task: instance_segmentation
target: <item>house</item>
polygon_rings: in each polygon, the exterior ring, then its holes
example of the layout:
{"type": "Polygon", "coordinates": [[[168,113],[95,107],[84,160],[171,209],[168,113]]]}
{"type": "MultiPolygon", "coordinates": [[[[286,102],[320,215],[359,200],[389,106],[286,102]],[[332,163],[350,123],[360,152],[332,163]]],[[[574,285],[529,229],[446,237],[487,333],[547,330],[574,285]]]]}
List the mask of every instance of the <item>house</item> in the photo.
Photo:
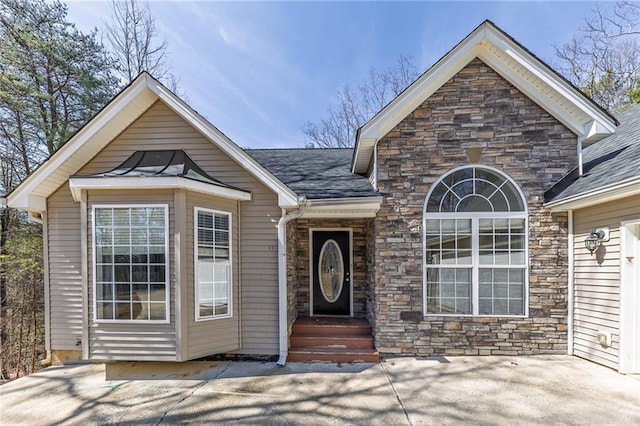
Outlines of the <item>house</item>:
{"type": "Polygon", "coordinates": [[[640,263],[640,122],[640,103],[623,112],[618,118],[620,123],[614,134],[583,150],[583,173],[575,170],[551,188],[546,195],[546,206],[553,212],[568,212],[569,232],[569,256],[571,260],[569,272],[569,323],[568,338],[569,352],[626,373],[638,373],[640,369],[640,263]],[[585,240],[592,240],[589,249],[585,240]]]}
{"type": "Polygon", "coordinates": [[[403,356],[574,353],[614,367],[627,355],[626,372],[639,370],[637,265],[639,205],[637,155],[637,107],[625,115],[618,134],[618,121],[488,20],[472,32],[359,130],[354,149],[243,150],[147,73],[143,73],[7,197],[10,206],[28,211],[43,223],[45,243],[46,343],[55,361],[153,360],[182,361],[217,354],[278,355],[280,364],[293,359],[330,359],[342,350],[346,360],[377,359],[378,354],[403,356]],[[608,226],[607,242],[596,232],[596,255],[586,253],[584,240],[597,227],[608,226]],[[604,170],[625,158],[624,185],[604,170]],[[619,329],[617,288],[623,287],[624,331],[619,329]],[[324,327],[329,336],[308,335],[314,326],[324,327]]]}

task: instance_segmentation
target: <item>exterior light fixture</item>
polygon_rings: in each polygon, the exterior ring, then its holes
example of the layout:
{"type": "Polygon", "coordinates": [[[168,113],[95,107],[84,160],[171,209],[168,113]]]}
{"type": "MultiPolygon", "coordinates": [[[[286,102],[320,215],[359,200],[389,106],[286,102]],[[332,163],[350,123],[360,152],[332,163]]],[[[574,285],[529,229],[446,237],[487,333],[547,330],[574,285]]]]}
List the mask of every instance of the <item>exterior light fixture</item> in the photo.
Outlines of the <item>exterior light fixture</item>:
{"type": "Polygon", "coordinates": [[[589,250],[590,254],[593,254],[596,249],[601,245],[602,241],[609,241],[609,228],[599,228],[593,231],[585,238],[584,243],[587,250],[589,250]]]}

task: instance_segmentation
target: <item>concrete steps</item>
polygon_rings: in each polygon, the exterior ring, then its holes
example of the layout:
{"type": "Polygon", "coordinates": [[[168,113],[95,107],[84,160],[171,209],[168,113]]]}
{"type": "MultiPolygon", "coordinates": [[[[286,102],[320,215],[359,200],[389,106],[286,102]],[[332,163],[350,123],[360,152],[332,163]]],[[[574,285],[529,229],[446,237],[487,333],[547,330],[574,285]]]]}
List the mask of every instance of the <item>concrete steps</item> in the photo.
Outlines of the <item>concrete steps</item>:
{"type": "Polygon", "coordinates": [[[302,361],[358,362],[379,362],[379,355],[374,346],[374,341],[369,323],[365,319],[359,318],[302,317],[297,319],[292,328],[288,360],[293,362],[302,361]]]}

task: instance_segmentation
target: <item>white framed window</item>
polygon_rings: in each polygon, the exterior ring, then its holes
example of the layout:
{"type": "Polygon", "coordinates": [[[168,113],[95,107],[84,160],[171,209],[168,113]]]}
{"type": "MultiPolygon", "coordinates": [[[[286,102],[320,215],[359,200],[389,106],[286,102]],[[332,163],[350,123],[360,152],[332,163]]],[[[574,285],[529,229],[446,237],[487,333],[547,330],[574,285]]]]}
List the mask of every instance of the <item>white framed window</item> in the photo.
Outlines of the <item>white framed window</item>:
{"type": "Polygon", "coordinates": [[[496,169],[484,166],[465,166],[451,171],[434,184],[425,201],[423,225],[424,239],[424,299],[425,315],[488,316],[527,316],[528,259],[527,214],[525,199],[520,189],[509,177],[496,169]]]}
{"type": "Polygon", "coordinates": [[[194,207],[194,250],[195,292],[195,311],[196,321],[209,319],[226,318],[232,316],[232,283],[231,266],[232,258],[231,235],[231,213],[203,208],[194,207]]]}
{"type": "Polygon", "coordinates": [[[128,322],[165,323],[169,321],[169,291],[168,204],[105,204],[92,206],[94,306],[94,320],[98,322],[128,322]]]}

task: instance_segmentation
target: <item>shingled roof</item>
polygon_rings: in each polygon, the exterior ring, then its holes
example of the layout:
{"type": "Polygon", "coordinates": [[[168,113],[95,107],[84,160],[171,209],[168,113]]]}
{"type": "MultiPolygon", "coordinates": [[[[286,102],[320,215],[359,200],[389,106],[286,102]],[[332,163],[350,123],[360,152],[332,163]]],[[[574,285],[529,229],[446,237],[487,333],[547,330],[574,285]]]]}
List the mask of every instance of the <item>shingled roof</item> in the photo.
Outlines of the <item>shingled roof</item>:
{"type": "Polygon", "coordinates": [[[351,173],[351,160],[353,153],[353,149],[250,149],[245,151],[285,184],[299,195],[303,195],[310,199],[323,199],[379,196],[367,178],[351,173]]]}
{"type": "Polygon", "coordinates": [[[574,169],[545,193],[545,203],[556,203],[568,198],[573,198],[599,189],[604,188],[635,178],[640,178],[640,103],[623,112],[617,117],[620,124],[614,134],[583,150],[583,175],[578,177],[578,170],[574,169]]]}

